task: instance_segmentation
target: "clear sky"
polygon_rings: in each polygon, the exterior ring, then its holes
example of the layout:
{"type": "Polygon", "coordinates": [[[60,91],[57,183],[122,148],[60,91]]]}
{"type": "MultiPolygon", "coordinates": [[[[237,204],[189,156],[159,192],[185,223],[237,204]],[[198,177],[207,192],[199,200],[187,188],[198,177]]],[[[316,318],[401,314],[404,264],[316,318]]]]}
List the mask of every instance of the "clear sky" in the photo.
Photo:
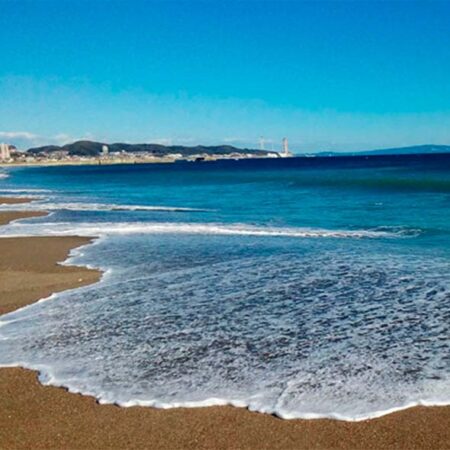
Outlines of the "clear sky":
{"type": "Polygon", "coordinates": [[[260,135],[279,148],[282,137],[287,136],[294,151],[349,150],[431,143],[450,144],[450,1],[317,1],[211,0],[207,1],[67,0],[0,0],[0,139],[23,147],[44,143],[61,143],[80,138],[114,141],[195,144],[229,143],[241,146],[257,147],[260,135]]]}

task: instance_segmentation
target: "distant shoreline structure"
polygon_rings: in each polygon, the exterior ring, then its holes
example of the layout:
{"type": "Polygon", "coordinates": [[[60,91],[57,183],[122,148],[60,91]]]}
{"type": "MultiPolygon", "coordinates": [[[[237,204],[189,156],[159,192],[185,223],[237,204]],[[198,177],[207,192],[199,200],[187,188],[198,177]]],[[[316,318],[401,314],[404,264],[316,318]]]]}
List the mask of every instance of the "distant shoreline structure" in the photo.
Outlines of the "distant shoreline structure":
{"type": "Polygon", "coordinates": [[[2,156],[0,160],[7,164],[103,164],[130,163],[168,163],[178,161],[206,161],[227,159],[276,158],[292,156],[284,147],[284,140],[282,152],[251,149],[246,148],[242,149],[229,145],[206,146],[200,145],[190,147],[178,145],[144,144],[115,143],[111,144],[85,140],[75,142],[61,146],[51,145],[32,148],[24,151],[17,150],[14,146],[2,143],[2,156]]]}
{"type": "Polygon", "coordinates": [[[366,156],[446,154],[450,153],[450,145],[424,145],[363,151],[343,152],[328,152],[300,153],[294,154],[289,151],[287,138],[283,138],[281,152],[272,150],[240,148],[228,145],[208,146],[199,145],[190,147],[175,145],[167,146],[159,144],[136,144],[116,143],[110,144],[91,141],[79,141],[61,146],[51,145],[33,148],[23,151],[18,150],[15,146],[2,143],[2,153],[0,159],[0,166],[21,166],[90,165],[136,164],[149,163],[173,163],[178,161],[193,162],[202,162],[228,160],[261,159],[271,158],[275,159],[296,157],[301,158],[316,158],[366,156]]]}

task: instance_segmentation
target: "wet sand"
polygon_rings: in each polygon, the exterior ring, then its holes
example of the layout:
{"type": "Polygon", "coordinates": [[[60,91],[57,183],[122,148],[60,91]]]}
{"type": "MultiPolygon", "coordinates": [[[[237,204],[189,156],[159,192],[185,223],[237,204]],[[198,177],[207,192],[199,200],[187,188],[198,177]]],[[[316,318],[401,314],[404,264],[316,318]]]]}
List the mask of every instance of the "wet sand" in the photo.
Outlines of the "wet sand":
{"type": "Polygon", "coordinates": [[[47,213],[43,212],[21,211],[20,212],[16,211],[7,211],[3,212],[0,212],[0,225],[4,225],[12,221],[20,219],[32,218],[33,217],[45,216],[47,213]]]}
{"type": "MultiPolygon", "coordinates": [[[[65,260],[71,249],[89,243],[91,239],[76,237],[29,237],[25,238],[0,238],[0,315],[14,310],[59,291],[92,283],[98,280],[100,276],[99,272],[81,267],[56,265],[56,263],[65,260]]],[[[0,220],[4,213],[0,213],[0,220]]]]}
{"type": "MultiPolygon", "coordinates": [[[[17,368],[2,368],[0,372],[0,449],[139,448],[164,449],[318,449],[450,449],[450,407],[417,407],[372,420],[355,423],[327,420],[284,420],[238,408],[224,407],[160,410],[140,407],[122,408],[112,405],[99,405],[94,398],[69,393],[64,389],[40,385],[35,372],[17,368]]],[[[55,263],[65,260],[70,249],[88,243],[90,239],[75,237],[0,238],[0,307],[2,313],[11,311],[55,292],[93,282],[100,277],[100,273],[85,268],[61,266],[55,263]]],[[[8,219],[0,212],[0,222],[22,217],[9,215],[8,219]]]]}
{"type": "Polygon", "coordinates": [[[0,204],[21,204],[28,203],[34,200],[36,200],[35,198],[15,197],[0,197],[0,204]]]}

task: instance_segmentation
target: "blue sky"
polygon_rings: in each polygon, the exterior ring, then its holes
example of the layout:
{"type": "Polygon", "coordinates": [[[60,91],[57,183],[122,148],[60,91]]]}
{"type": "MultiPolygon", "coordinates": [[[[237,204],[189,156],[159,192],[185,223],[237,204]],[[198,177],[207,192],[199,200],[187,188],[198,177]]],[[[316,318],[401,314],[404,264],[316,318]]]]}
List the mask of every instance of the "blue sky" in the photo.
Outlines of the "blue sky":
{"type": "Polygon", "coordinates": [[[450,1],[314,1],[214,0],[204,1],[0,0],[0,139],[25,147],[48,142],[61,143],[81,138],[115,141],[196,144],[230,143],[240,146],[257,147],[261,135],[278,149],[282,137],[287,135],[294,151],[349,150],[430,143],[450,145],[450,1]]]}

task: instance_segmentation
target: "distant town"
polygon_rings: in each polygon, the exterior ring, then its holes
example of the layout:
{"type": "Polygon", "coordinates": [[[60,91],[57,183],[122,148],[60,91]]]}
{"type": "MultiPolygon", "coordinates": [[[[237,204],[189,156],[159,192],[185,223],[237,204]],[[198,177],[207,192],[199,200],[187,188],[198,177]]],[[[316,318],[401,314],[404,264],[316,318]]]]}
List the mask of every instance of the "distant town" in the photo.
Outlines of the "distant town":
{"type": "Polygon", "coordinates": [[[0,166],[31,165],[49,165],[128,164],[151,163],[172,163],[177,161],[200,162],[223,160],[238,160],[256,158],[286,158],[295,156],[304,157],[325,157],[403,155],[419,155],[446,154],[450,153],[450,146],[429,144],[397,148],[388,148],[362,151],[342,152],[325,151],[313,153],[294,154],[290,152],[287,138],[283,138],[279,151],[264,149],[264,143],[260,144],[260,149],[241,149],[230,145],[208,146],[199,145],[190,147],[177,145],[167,146],[159,144],[139,144],[117,143],[110,144],[91,141],[78,141],[61,146],[50,145],[21,150],[10,144],[0,142],[0,166]]]}
{"type": "Polygon", "coordinates": [[[138,144],[116,143],[112,144],[90,141],[79,141],[61,146],[50,145],[22,150],[17,148],[13,145],[5,143],[0,143],[0,164],[5,165],[55,165],[88,164],[161,163],[170,163],[178,161],[187,161],[198,162],[228,159],[269,158],[281,158],[293,156],[289,149],[287,137],[281,141],[281,148],[279,152],[260,149],[240,149],[230,145],[188,147],[179,145],[167,146],[156,144],[138,144]]]}

